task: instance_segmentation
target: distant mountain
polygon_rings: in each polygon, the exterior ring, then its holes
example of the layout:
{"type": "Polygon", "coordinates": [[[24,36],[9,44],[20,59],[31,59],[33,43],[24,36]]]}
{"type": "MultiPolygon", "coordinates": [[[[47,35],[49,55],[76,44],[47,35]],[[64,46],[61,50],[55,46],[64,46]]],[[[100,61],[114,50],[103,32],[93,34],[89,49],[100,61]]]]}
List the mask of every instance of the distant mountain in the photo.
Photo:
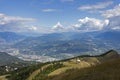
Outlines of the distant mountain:
{"type": "Polygon", "coordinates": [[[25,37],[25,36],[12,32],[0,32],[0,40],[3,40],[5,42],[11,43],[19,41],[24,39],[25,37]]]}
{"type": "Polygon", "coordinates": [[[32,41],[36,41],[39,42],[37,41],[42,42],[48,42],[61,41],[75,40],[78,40],[85,39],[98,35],[100,33],[102,33],[97,31],[95,32],[70,32],[56,33],[42,34],[42,35],[35,37],[30,37],[24,40],[25,41],[27,41],[27,39],[30,43],[30,39],[32,43],[32,41]]]}
{"type": "Polygon", "coordinates": [[[120,32],[118,31],[103,31],[105,32],[100,31],[97,31],[93,32],[69,32],[57,33],[43,34],[39,36],[38,35],[33,37],[34,36],[27,37],[23,35],[20,34],[22,33],[4,32],[0,32],[0,51],[9,53],[13,53],[16,54],[15,52],[22,54],[29,54],[34,55],[45,56],[59,59],[63,59],[68,58],[82,54],[88,54],[95,55],[108,50],[113,49],[120,51],[120,44],[118,44],[120,41],[120,36],[119,38],[120,32]]]}
{"type": "Polygon", "coordinates": [[[0,66],[4,65],[13,64],[18,64],[18,63],[23,61],[19,59],[18,58],[10,55],[4,52],[0,52],[0,66]]]}
{"type": "Polygon", "coordinates": [[[26,37],[27,39],[27,37],[18,33],[10,32],[0,32],[0,53],[1,51],[3,52],[7,52],[7,53],[12,51],[7,51],[9,50],[13,50],[11,46],[12,45],[25,39],[26,37]]]}
{"type": "Polygon", "coordinates": [[[69,58],[75,56],[85,54],[90,54],[95,55],[104,52],[108,50],[113,49],[117,50],[120,46],[118,43],[119,41],[120,43],[119,36],[120,32],[113,31],[99,32],[101,31],[96,31],[94,32],[71,32],[57,33],[45,34],[38,37],[30,37],[19,42],[12,46],[14,48],[20,49],[19,50],[19,52],[23,54],[30,54],[41,55],[48,56],[61,59],[69,58]]]}
{"type": "Polygon", "coordinates": [[[100,39],[109,41],[114,42],[119,42],[120,40],[120,31],[116,31],[112,30],[114,31],[109,31],[103,32],[100,34],[96,36],[96,38],[100,38],[100,39]]]}

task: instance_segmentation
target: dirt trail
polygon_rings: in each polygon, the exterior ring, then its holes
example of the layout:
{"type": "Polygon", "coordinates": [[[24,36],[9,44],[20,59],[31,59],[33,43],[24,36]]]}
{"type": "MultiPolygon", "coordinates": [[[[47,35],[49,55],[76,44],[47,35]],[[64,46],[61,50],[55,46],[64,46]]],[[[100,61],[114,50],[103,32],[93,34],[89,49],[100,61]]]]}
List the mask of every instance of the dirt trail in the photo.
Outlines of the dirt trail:
{"type": "Polygon", "coordinates": [[[7,77],[5,76],[9,76],[7,75],[9,74],[0,76],[0,80],[9,80],[5,78],[7,77]]]}

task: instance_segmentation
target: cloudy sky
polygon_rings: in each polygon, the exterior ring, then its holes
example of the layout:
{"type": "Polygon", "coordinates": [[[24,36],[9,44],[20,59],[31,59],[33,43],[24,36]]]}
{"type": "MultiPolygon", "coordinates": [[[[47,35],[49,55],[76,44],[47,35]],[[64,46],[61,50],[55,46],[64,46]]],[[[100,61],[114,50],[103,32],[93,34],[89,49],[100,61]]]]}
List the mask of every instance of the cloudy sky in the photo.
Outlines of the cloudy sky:
{"type": "Polygon", "coordinates": [[[119,30],[120,28],[120,1],[118,0],[0,0],[0,31],[22,32],[40,32],[40,33],[64,31],[87,31],[106,30],[112,30],[110,29],[119,30]]]}

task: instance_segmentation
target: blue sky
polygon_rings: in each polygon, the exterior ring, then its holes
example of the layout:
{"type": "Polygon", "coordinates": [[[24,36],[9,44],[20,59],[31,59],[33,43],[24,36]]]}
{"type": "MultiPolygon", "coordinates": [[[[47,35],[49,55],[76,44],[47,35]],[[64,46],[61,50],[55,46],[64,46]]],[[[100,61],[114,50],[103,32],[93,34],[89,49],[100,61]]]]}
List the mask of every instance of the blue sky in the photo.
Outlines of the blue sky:
{"type": "MultiPolygon", "coordinates": [[[[31,29],[28,31],[36,30],[38,30],[35,32],[39,32],[41,29],[41,32],[48,31],[46,28],[47,27],[53,27],[57,28],[55,30],[60,29],[58,28],[63,29],[65,25],[66,26],[70,28],[70,26],[71,26],[77,25],[77,29],[78,28],[82,30],[85,30],[86,28],[90,24],[86,25],[84,26],[86,27],[81,27],[81,23],[80,19],[91,21],[97,20],[99,23],[99,19],[105,21],[109,18],[108,17],[104,16],[103,15],[108,11],[106,10],[111,10],[115,8],[115,6],[118,6],[120,2],[119,0],[0,0],[0,14],[4,14],[2,16],[6,17],[8,20],[4,20],[1,19],[2,23],[1,23],[3,27],[1,27],[0,26],[1,31],[8,31],[6,30],[10,28],[10,30],[15,32],[15,30],[16,30],[16,33],[19,28],[19,31],[27,31],[29,30],[24,30],[27,28],[31,29]],[[9,19],[10,20],[9,23],[8,25],[8,21],[9,19]],[[17,27],[15,26],[20,26],[16,28],[18,29],[14,29],[17,27]],[[24,27],[19,27],[21,26],[26,26],[24,27]],[[78,27],[79,25],[80,27],[80,28],[78,27]],[[14,16],[14,21],[13,19],[14,16]],[[7,21],[7,26],[6,24],[7,21]],[[15,24],[14,26],[12,25],[15,24]],[[22,21],[21,19],[22,17],[22,21]],[[4,21],[4,25],[3,24],[4,21]],[[18,19],[15,19],[16,18],[18,19]]],[[[68,31],[68,28],[66,30],[66,28],[62,31],[68,31]]],[[[91,29],[95,30],[98,28],[93,28],[91,29]]],[[[94,26],[94,23],[92,23],[93,25],[91,26],[94,26]]],[[[111,21],[111,18],[108,19],[111,21]]],[[[106,16],[108,14],[107,12],[106,16]]],[[[120,15],[116,15],[119,16],[120,16],[120,15]]],[[[95,25],[96,27],[96,22],[95,25]]],[[[115,12],[114,14],[116,14],[115,12]]],[[[100,23],[102,23],[101,21],[100,23]]],[[[89,29],[88,27],[87,29],[89,29]]]]}

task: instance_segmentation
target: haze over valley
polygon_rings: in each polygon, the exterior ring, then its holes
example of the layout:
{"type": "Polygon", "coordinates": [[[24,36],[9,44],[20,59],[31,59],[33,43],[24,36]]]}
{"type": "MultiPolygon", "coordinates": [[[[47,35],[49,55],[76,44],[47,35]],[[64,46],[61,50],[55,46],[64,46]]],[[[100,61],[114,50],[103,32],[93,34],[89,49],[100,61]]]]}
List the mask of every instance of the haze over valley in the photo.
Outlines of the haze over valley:
{"type": "Polygon", "coordinates": [[[69,58],[80,55],[87,55],[85,54],[94,55],[98,55],[109,50],[113,49],[119,51],[120,49],[119,50],[120,45],[118,44],[120,41],[119,36],[120,32],[118,31],[108,31],[104,32],[98,31],[94,31],[96,32],[71,32],[57,33],[45,34],[41,34],[41,36],[34,37],[32,36],[26,36],[11,32],[1,32],[2,36],[3,36],[1,39],[2,44],[0,44],[1,46],[1,52],[6,52],[13,56],[15,56],[23,60],[32,61],[37,61],[42,62],[58,60],[63,59],[69,58]],[[9,37],[4,37],[3,34],[6,36],[7,34],[8,36],[9,37]],[[13,36],[13,38],[10,37],[13,36]],[[109,35],[110,34],[112,35],[109,35]]]}

